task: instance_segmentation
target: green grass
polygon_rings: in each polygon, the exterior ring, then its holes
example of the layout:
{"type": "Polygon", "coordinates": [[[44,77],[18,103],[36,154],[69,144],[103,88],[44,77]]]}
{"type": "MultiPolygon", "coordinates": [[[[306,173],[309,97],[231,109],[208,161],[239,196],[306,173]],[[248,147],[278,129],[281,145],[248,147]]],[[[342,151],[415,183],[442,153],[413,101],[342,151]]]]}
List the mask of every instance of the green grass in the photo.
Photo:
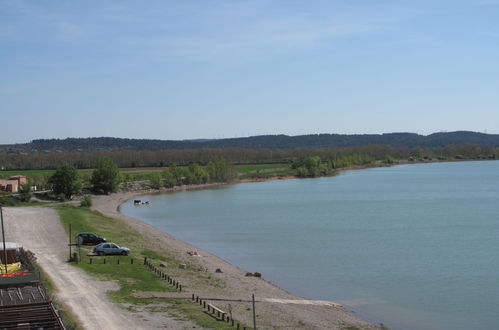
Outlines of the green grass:
{"type": "Polygon", "coordinates": [[[149,167],[145,168],[124,168],[120,169],[120,170],[122,174],[133,173],[152,173],[159,172],[165,169],[165,167],[149,167]]]}
{"type": "Polygon", "coordinates": [[[140,247],[142,239],[128,226],[119,220],[103,216],[103,215],[97,212],[87,209],[64,205],[57,206],[61,219],[67,231],[69,228],[69,224],[71,224],[73,237],[79,232],[95,232],[102,236],[106,237],[108,241],[114,242],[120,245],[124,245],[130,248],[135,248],[134,255],[137,255],[137,247],[140,251],[140,247]]]}
{"type": "Polygon", "coordinates": [[[142,298],[133,297],[133,292],[176,292],[176,290],[165,281],[160,279],[157,275],[147,269],[143,264],[142,259],[132,257],[118,256],[107,256],[103,257],[83,257],[78,266],[102,279],[107,280],[114,281],[118,283],[121,288],[117,291],[110,291],[109,295],[113,301],[120,303],[129,303],[137,305],[151,304],[158,299],[142,298]],[[130,263],[132,258],[134,258],[134,264],[130,263]],[[92,263],[89,262],[92,258],[92,263]]]}
{"type": "Polygon", "coordinates": [[[52,175],[55,171],[56,170],[3,170],[1,171],[0,172],[0,178],[8,178],[12,176],[18,175],[22,175],[27,177],[38,176],[48,176],[52,175]]]}
{"type": "MultiPolygon", "coordinates": [[[[228,323],[218,320],[211,316],[201,308],[198,304],[194,303],[190,300],[182,299],[168,299],[169,307],[168,312],[170,312],[170,315],[175,316],[179,319],[184,320],[189,320],[193,322],[202,327],[212,329],[236,329],[228,323]],[[172,310],[179,312],[182,314],[172,314],[172,310]]],[[[240,329],[242,329],[244,325],[242,323],[240,329]]]]}
{"type": "Polygon", "coordinates": [[[282,164],[273,164],[245,165],[241,165],[235,166],[235,171],[237,172],[240,179],[259,178],[264,178],[280,176],[286,176],[295,175],[296,171],[290,168],[288,163],[282,164]]]}
{"type": "MultiPolygon", "coordinates": [[[[120,286],[120,290],[108,292],[111,299],[116,302],[131,305],[126,307],[131,311],[142,309],[159,312],[169,311],[168,313],[183,320],[189,320],[202,327],[216,329],[234,329],[226,323],[218,321],[205,313],[201,307],[187,299],[147,298],[134,297],[133,292],[173,292],[175,289],[144,266],[143,257],[154,259],[156,263],[163,261],[168,265],[163,271],[167,272],[180,263],[176,260],[153,250],[143,245],[147,238],[142,237],[122,221],[104,216],[97,212],[73,206],[62,205],[56,208],[67,231],[71,223],[73,240],[76,233],[81,232],[93,232],[106,237],[108,241],[129,247],[132,252],[129,256],[100,256],[88,257],[87,253],[91,251],[92,247],[80,247],[80,254],[82,258],[79,263],[75,265],[101,279],[115,282],[120,286]]],[[[197,276],[188,268],[185,273],[197,276]]],[[[77,248],[73,246],[73,252],[78,252],[77,248]]],[[[213,286],[213,279],[207,279],[213,286]]]]}

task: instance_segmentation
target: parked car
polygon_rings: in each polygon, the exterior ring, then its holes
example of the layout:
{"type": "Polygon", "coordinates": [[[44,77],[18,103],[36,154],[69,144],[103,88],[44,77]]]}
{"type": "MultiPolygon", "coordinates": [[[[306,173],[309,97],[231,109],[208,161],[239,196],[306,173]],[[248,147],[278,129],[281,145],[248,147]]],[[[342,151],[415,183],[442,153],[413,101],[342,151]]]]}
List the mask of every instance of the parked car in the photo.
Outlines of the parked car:
{"type": "Polygon", "coordinates": [[[76,236],[76,240],[77,244],[82,245],[93,245],[101,243],[106,242],[106,238],[97,235],[93,233],[84,232],[82,233],[78,233],[76,236]]]}
{"type": "Polygon", "coordinates": [[[93,251],[99,255],[113,255],[111,254],[120,255],[127,255],[130,253],[130,249],[125,247],[121,247],[114,243],[108,242],[110,243],[101,243],[95,246],[93,250],[93,251]]]}

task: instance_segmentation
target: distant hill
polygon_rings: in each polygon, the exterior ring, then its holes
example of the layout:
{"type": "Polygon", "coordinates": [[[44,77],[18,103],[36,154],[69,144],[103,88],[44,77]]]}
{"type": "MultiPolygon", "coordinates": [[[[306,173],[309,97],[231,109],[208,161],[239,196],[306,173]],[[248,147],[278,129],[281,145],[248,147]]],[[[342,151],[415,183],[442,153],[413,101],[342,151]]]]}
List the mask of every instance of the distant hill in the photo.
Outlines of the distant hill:
{"type": "Polygon", "coordinates": [[[351,135],[341,134],[315,134],[294,136],[280,135],[267,135],[239,138],[217,139],[176,140],[131,139],[107,137],[81,138],[51,139],[38,139],[26,144],[0,145],[0,152],[9,152],[13,153],[26,152],[81,151],[114,150],[151,150],[174,149],[223,148],[233,147],[259,149],[287,149],[313,147],[347,147],[371,145],[385,145],[407,147],[412,148],[417,147],[430,148],[441,147],[449,145],[458,145],[469,144],[481,146],[499,146],[499,134],[488,134],[466,131],[451,132],[436,133],[425,136],[413,133],[358,134],[351,135]]]}

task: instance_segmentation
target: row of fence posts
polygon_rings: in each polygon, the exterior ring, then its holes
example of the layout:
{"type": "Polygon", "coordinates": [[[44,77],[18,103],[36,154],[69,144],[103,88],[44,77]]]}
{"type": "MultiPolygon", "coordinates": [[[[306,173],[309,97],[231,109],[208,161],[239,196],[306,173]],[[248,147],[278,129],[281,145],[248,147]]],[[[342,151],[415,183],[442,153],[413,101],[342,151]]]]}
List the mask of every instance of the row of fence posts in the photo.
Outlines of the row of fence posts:
{"type": "Polygon", "coordinates": [[[174,287],[181,292],[182,292],[182,285],[177,281],[152,264],[147,258],[148,257],[144,257],[144,265],[147,266],[150,271],[152,271],[158,275],[161,279],[165,280],[174,287]]]}
{"type": "Polygon", "coordinates": [[[196,294],[192,294],[192,301],[197,303],[205,309],[206,309],[208,313],[212,315],[216,313],[216,317],[222,321],[225,322],[229,323],[237,329],[247,330],[246,326],[241,326],[241,324],[240,323],[235,321],[232,317],[232,315],[227,315],[227,313],[223,312],[216,308],[212,305],[208,303],[200,297],[195,295],[196,294]]]}
{"type": "MultiPolygon", "coordinates": [[[[120,257],[116,258],[116,264],[120,265],[120,258],[118,258],[120,257]]],[[[90,257],[89,260],[89,264],[93,264],[93,258],[90,257]]],[[[132,258],[130,258],[130,264],[134,264],[134,259],[132,258]]],[[[105,257],[101,260],[103,260],[103,264],[106,264],[107,262],[105,257]]],[[[111,258],[110,260],[112,260],[111,258]]]]}
{"type": "MultiPolygon", "coordinates": [[[[217,317],[222,321],[229,323],[237,329],[247,330],[246,326],[241,326],[241,324],[233,319],[231,315],[227,315],[227,313],[222,313],[221,311],[214,308],[204,300],[198,296],[192,295],[192,301],[197,303],[205,309],[212,315],[216,312],[217,317]]],[[[162,278],[162,279],[166,280],[173,286],[181,292],[182,292],[182,286],[179,282],[175,280],[152,264],[147,257],[144,257],[144,265],[148,267],[149,270],[154,272],[162,278]]],[[[254,329],[256,329],[256,321],[255,323],[254,329]]],[[[253,306],[253,312],[254,310],[254,304],[253,306]]],[[[254,302],[254,295],[253,300],[254,302]]]]}
{"type": "MultiPolygon", "coordinates": [[[[79,258],[76,252],[75,252],[70,260],[70,261],[74,261],[77,265],[79,262],[83,262],[83,258],[79,258]]],[[[116,263],[116,264],[125,263],[119,260],[122,258],[118,257],[116,259],[115,257],[116,263]]],[[[87,258],[89,259],[88,263],[90,264],[94,264],[93,258],[91,257],[87,258]]],[[[102,264],[107,264],[107,261],[105,257],[100,260],[102,260],[102,264]]],[[[130,264],[134,264],[134,258],[130,258],[130,264]]],[[[110,265],[112,261],[110,261],[109,263],[110,265]]],[[[114,259],[109,259],[112,260],[113,260],[114,259]]],[[[97,262],[94,263],[97,264],[97,262]]]]}

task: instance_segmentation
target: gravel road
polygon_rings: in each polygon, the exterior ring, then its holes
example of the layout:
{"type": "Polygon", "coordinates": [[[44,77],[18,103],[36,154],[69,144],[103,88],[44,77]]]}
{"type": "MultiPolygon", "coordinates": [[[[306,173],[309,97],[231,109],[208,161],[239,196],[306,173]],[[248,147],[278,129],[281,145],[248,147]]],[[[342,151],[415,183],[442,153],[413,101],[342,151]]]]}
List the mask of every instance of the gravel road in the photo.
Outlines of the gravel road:
{"type": "Polygon", "coordinates": [[[157,328],[151,324],[145,324],[144,320],[121,309],[110,302],[106,296],[106,291],[119,289],[114,283],[95,280],[79,269],[70,265],[66,261],[68,257],[68,237],[61,224],[57,212],[51,208],[37,207],[23,207],[19,208],[3,208],[6,237],[6,241],[19,243],[26,249],[34,252],[38,262],[54,283],[58,300],[71,309],[78,318],[84,329],[138,329],[157,328]]]}

